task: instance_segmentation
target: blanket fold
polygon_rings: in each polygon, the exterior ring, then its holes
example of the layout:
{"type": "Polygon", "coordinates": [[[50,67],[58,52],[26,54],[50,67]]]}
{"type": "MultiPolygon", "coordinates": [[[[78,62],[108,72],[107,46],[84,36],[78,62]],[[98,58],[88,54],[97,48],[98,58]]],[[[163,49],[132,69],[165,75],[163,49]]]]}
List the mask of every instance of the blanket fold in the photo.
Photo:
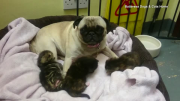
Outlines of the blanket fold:
{"type": "MultiPolygon", "coordinates": [[[[95,72],[87,77],[87,81],[90,85],[87,88],[83,93],[88,94],[92,99],[82,98],[74,98],[68,95],[65,91],[51,92],[46,92],[40,83],[39,78],[39,74],[40,70],[37,64],[37,59],[38,55],[29,51],[29,41],[33,39],[39,29],[33,25],[23,18],[18,18],[10,23],[8,26],[9,31],[0,42],[0,100],[8,100],[12,101],[16,100],[21,101],[115,101],[119,100],[124,101],[165,101],[164,97],[160,91],[156,89],[156,87],[159,81],[159,78],[156,72],[152,70],[150,70],[146,67],[137,67],[133,70],[128,69],[123,72],[118,71],[114,72],[111,76],[107,75],[105,69],[105,62],[108,58],[108,57],[100,53],[97,58],[99,61],[98,67],[95,72]]],[[[117,27],[114,31],[115,36],[111,33],[108,34],[107,39],[108,46],[119,56],[127,52],[131,51],[132,44],[132,40],[130,39],[129,32],[125,29],[121,27],[117,27]]],[[[63,61],[60,62],[63,64],[63,61]]]]}
{"type": "Polygon", "coordinates": [[[120,71],[114,72],[111,76],[111,81],[109,86],[110,92],[100,98],[98,101],[165,101],[165,99],[158,89],[156,89],[157,84],[159,80],[158,74],[153,70],[150,70],[146,67],[137,67],[133,70],[128,69],[123,72],[118,72],[120,71]]]}
{"type": "Polygon", "coordinates": [[[130,38],[130,34],[125,28],[121,27],[117,27],[114,31],[113,29],[113,32],[109,32],[107,35],[107,41],[108,47],[116,53],[119,57],[125,53],[130,52],[131,52],[132,48],[132,39],[130,38]]]}
{"type": "Polygon", "coordinates": [[[23,18],[19,18],[11,22],[8,26],[9,31],[0,41],[0,63],[7,58],[11,56],[20,52],[25,52],[29,51],[29,46],[28,42],[34,37],[39,29],[39,28],[36,27],[27,21],[27,20],[23,18]]]}

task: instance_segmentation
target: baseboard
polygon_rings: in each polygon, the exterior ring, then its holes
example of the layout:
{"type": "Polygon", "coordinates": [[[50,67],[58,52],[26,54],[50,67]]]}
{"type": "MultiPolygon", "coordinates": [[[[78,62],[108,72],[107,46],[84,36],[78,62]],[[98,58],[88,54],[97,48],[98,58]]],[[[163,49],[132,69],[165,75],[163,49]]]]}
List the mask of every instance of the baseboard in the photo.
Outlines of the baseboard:
{"type": "Polygon", "coordinates": [[[142,34],[150,35],[155,36],[156,36],[157,38],[160,27],[161,24],[162,22],[162,26],[161,29],[160,34],[159,35],[163,37],[166,37],[168,34],[168,32],[170,28],[171,23],[172,23],[172,27],[170,32],[170,36],[172,34],[175,24],[174,20],[173,22],[172,19],[165,19],[163,22],[163,24],[162,21],[163,20],[157,20],[153,23],[152,21],[148,22],[145,22],[143,27],[142,34]],[[150,27],[151,24],[151,29],[150,27]]]}

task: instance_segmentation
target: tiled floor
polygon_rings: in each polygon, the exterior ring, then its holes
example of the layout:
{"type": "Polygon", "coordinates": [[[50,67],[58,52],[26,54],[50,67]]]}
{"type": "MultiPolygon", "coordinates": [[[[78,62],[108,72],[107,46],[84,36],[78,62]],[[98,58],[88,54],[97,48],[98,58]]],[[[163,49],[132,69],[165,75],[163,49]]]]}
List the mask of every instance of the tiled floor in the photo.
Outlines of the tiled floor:
{"type": "Polygon", "coordinates": [[[160,73],[166,86],[167,90],[168,90],[171,101],[180,101],[180,40],[172,40],[162,39],[158,39],[161,41],[162,45],[161,51],[159,56],[155,58],[156,61],[158,65],[160,73]]]}

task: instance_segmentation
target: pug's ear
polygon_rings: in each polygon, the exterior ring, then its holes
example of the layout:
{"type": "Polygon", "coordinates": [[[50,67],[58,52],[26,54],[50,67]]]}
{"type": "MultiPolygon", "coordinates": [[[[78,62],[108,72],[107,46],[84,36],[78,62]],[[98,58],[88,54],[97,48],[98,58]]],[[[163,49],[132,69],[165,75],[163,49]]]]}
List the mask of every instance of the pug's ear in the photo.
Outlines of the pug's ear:
{"type": "Polygon", "coordinates": [[[76,19],[73,24],[73,28],[75,29],[75,26],[78,26],[80,22],[83,18],[84,17],[80,17],[76,19]]]}
{"type": "Polygon", "coordinates": [[[104,21],[105,21],[107,29],[110,25],[110,24],[109,20],[101,16],[104,21]]]}

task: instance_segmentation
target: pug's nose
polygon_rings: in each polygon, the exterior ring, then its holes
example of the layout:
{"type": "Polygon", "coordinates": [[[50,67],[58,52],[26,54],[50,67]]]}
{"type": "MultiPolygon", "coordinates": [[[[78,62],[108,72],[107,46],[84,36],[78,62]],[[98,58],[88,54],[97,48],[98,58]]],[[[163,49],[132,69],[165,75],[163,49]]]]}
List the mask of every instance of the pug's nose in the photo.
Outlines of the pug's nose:
{"type": "Polygon", "coordinates": [[[89,32],[90,35],[94,35],[94,32],[89,32]]]}

